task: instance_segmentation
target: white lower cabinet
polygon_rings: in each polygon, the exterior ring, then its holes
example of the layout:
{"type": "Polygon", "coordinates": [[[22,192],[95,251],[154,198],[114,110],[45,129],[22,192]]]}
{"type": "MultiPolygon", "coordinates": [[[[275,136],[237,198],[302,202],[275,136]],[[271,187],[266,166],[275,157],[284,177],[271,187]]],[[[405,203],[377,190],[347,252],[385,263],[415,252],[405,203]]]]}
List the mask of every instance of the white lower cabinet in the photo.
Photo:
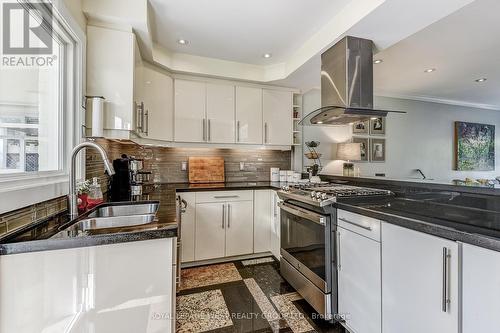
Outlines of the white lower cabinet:
{"type": "Polygon", "coordinates": [[[253,201],[238,201],[236,202],[228,202],[226,205],[226,223],[225,234],[226,238],[225,241],[226,245],[225,252],[225,256],[235,256],[253,253],[253,201]]]}
{"type": "Polygon", "coordinates": [[[195,229],[196,209],[195,192],[185,192],[178,195],[185,201],[185,207],[181,215],[181,262],[190,262],[195,260],[195,229]]]}
{"type": "Polygon", "coordinates": [[[217,258],[225,257],[225,241],[226,237],[225,228],[225,217],[226,203],[200,203],[196,205],[196,221],[195,244],[195,260],[203,260],[217,258]]]}
{"type": "Polygon", "coordinates": [[[490,250],[463,243],[463,251],[462,272],[463,276],[462,285],[462,302],[463,306],[462,311],[462,333],[495,333],[499,331],[500,321],[500,252],[490,250]]]}
{"type": "Polygon", "coordinates": [[[254,252],[256,253],[272,251],[271,250],[272,222],[271,218],[272,216],[271,212],[272,208],[271,194],[272,190],[254,190],[254,209],[255,213],[254,220],[254,252]]]}
{"type": "Polygon", "coordinates": [[[338,225],[337,236],[339,253],[338,280],[338,301],[339,313],[345,316],[345,325],[351,332],[360,333],[380,333],[382,316],[381,311],[381,255],[380,232],[380,221],[372,219],[359,215],[338,210],[338,225]]]}
{"type": "Polygon", "coordinates": [[[220,191],[216,192],[196,192],[196,211],[195,234],[194,238],[195,246],[195,253],[194,260],[197,261],[249,254],[253,254],[254,239],[253,235],[254,221],[253,191],[220,191]]]}
{"type": "Polygon", "coordinates": [[[459,290],[458,281],[458,243],[386,223],[382,223],[382,312],[383,316],[382,329],[384,333],[419,333],[423,332],[434,333],[457,333],[459,320],[458,311],[458,294],[459,290]]]}
{"type": "Polygon", "coordinates": [[[175,332],[175,296],[176,250],[177,240],[176,237],[123,243],[17,254],[0,256],[0,333],[18,332],[29,333],[52,332],[90,332],[99,333],[120,332],[126,333],[149,332],[175,332]]]}

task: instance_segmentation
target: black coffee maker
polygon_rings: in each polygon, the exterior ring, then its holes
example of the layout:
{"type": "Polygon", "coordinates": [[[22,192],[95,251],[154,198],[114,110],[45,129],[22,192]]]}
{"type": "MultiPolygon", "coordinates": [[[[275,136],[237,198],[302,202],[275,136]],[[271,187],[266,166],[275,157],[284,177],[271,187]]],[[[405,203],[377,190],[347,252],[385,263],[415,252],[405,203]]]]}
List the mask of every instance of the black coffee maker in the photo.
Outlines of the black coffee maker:
{"type": "Polygon", "coordinates": [[[111,183],[111,201],[115,202],[122,201],[129,201],[140,200],[143,193],[143,186],[149,182],[151,173],[143,170],[143,160],[130,157],[122,153],[121,158],[113,160],[113,166],[115,170],[115,173],[112,178],[111,183]]]}

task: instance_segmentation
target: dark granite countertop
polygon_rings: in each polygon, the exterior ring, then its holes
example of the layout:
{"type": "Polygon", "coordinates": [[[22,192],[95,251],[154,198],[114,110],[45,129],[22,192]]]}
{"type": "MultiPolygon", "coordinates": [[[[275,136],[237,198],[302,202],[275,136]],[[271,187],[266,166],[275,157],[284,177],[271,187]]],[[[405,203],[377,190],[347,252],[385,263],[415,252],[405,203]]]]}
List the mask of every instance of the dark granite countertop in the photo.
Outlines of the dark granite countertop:
{"type": "Polygon", "coordinates": [[[28,226],[13,234],[0,238],[0,255],[4,255],[31,252],[52,250],[83,247],[121,243],[153,239],[173,237],[177,237],[177,222],[171,218],[157,213],[154,221],[150,223],[134,226],[105,228],[80,231],[71,230],[74,224],[86,218],[101,206],[108,205],[105,203],[94,208],[71,221],[66,213],[58,215],[36,224],[28,226]]]}
{"type": "Polygon", "coordinates": [[[244,190],[267,189],[280,189],[280,182],[260,182],[239,182],[217,183],[202,183],[198,184],[180,183],[163,184],[160,186],[168,186],[174,188],[178,192],[200,191],[235,190],[244,190]]]}
{"type": "Polygon", "coordinates": [[[360,200],[352,199],[340,201],[336,203],[337,208],[371,217],[407,228],[452,240],[467,243],[494,250],[500,251],[500,203],[497,197],[466,197],[446,192],[439,195],[435,193],[429,196],[421,195],[414,197],[396,197],[380,199],[360,200]]]}
{"type": "MultiPolygon", "coordinates": [[[[155,200],[161,202],[154,222],[142,225],[131,227],[96,229],[77,234],[61,231],[70,222],[67,213],[54,216],[36,224],[26,226],[12,234],[0,237],[0,255],[70,248],[93,246],[178,236],[177,235],[176,206],[175,196],[177,192],[198,191],[233,190],[274,189],[279,188],[279,183],[263,182],[236,182],[232,183],[221,183],[199,184],[180,183],[152,184],[147,186],[143,196],[144,200],[155,200]]],[[[92,211],[88,211],[77,219],[80,220],[92,211]]]]}

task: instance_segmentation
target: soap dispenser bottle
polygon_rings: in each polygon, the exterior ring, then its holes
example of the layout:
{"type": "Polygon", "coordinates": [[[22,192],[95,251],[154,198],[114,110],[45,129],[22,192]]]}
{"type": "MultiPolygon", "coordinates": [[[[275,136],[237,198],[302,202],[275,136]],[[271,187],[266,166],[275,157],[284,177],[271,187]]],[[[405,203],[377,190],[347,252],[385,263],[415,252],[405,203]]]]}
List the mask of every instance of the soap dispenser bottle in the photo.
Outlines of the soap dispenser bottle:
{"type": "Polygon", "coordinates": [[[88,197],[87,201],[88,203],[87,209],[90,209],[102,203],[103,203],[103,194],[97,177],[94,177],[93,180],[92,184],[90,186],[88,197]]]}

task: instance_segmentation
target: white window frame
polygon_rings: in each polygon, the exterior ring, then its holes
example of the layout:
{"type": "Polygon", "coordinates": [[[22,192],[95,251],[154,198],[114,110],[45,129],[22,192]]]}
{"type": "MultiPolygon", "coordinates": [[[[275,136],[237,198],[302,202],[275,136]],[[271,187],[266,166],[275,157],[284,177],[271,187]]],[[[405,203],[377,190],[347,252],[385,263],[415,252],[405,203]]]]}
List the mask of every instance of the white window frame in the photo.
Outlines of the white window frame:
{"type": "MultiPolygon", "coordinates": [[[[73,147],[82,140],[84,112],[85,66],[86,42],[85,34],[62,1],[53,1],[54,32],[67,43],[64,54],[66,63],[65,70],[61,72],[60,84],[64,87],[63,95],[60,101],[60,109],[64,114],[58,118],[63,121],[59,125],[61,141],[59,162],[61,169],[56,171],[26,172],[0,175],[0,214],[37,203],[59,197],[68,194],[68,168],[70,155],[73,147]]],[[[84,168],[84,159],[80,156],[78,174],[83,174],[84,168]]]]}

